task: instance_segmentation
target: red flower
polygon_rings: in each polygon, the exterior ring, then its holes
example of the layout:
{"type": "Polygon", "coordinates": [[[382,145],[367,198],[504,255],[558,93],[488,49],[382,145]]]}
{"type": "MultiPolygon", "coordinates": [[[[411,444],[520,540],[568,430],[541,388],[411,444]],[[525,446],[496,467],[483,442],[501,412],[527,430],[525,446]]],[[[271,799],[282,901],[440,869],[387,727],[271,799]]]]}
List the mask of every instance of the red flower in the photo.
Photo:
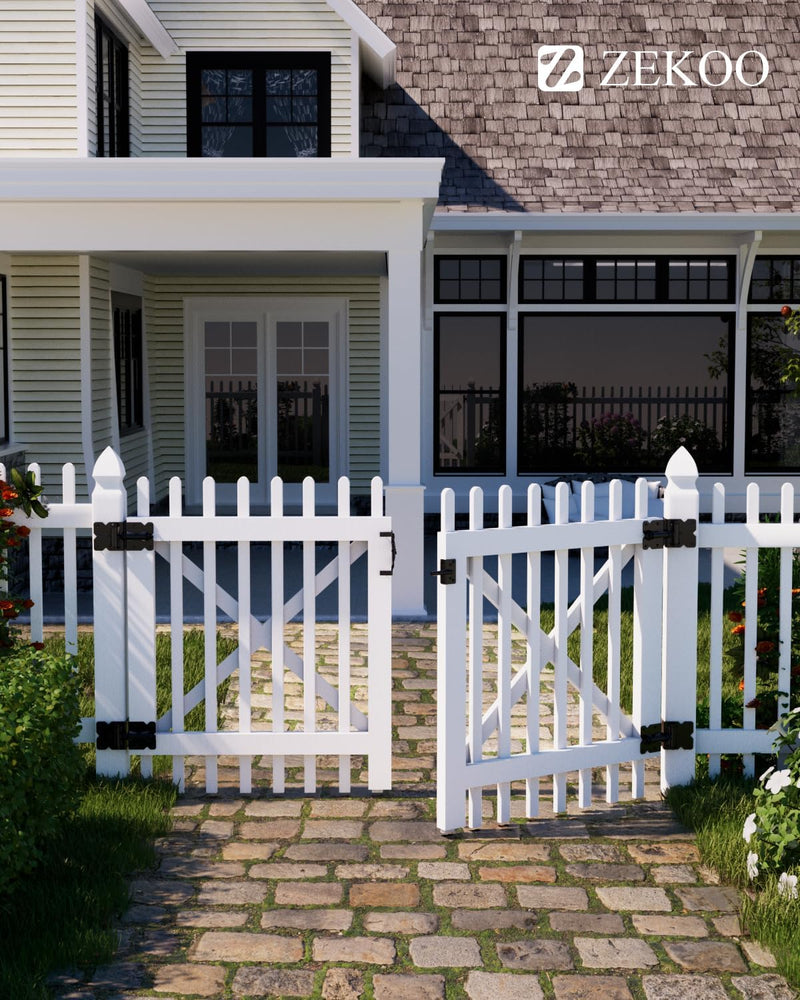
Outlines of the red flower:
{"type": "Polygon", "coordinates": [[[791,669],[791,676],[796,676],[794,677],[800,676],[800,664],[796,664],[798,665],[794,665],[791,669]]]}
{"type": "Polygon", "coordinates": [[[18,494],[15,490],[11,489],[3,489],[0,494],[3,500],[11,500],[18,499],[18,494]]]}
{"type": "Polygon", "coordinates": [[[5,599],[0,600],[0,610],[5,610],[10,609],[14,607],[14,603],[11,600],[5,599]]]}
{"type": "Polygon", "coordinates": [[[762,641],[758,642],[755,648],[758,653],[766,653],[772,651],[775,647],[775,643],[771,641],[767,640],[762,641]]]}
{"type": "Polygon", "coordinates": [[[758,698],[753,698],[750,702],[746,703],[745,707],[754,709],[759,707],[761,703],[758,698]]]}
{"type": "Polygon", "coordinates": [[[22,606],[25,608],[30,608],[34,606],[34,602],[29,599],[27,599],[22,602],[22,606]]]}
{"type": "Polygon", "coordinates": [[[783,318],[788,319],[792,315],[793,311],[791,307],[787,305],[781,307],[780,313],[783,318]]]}
{"type": "Polygon", "coordinates": [[[757,607],[760,608],[765,607],[767,602],[763,598],[759,598],[757,602],[757,607]]]}
{"type": "Polygon", "coordinates": [[[2,507],[0,510],[0,516],[5,517],[9,517],[13,515],[15,509],[8,507],[2,507]]]}
{"type": "Polygon", "coordinates": [[[29,536],[31,532],[30,528],[24,525],[18,525],[17,528],[17,534],[23,537],[29,536]]]}
{"type": "Polygon", "coordinates": [[[739,690],[742,691],[744,690],[744,681],[742,678],[739,683],[739,690]]]}
{"type": "Polygon", "coordinates": [[[740,624],[735,626],[731,630],[731,634],[736,635],[744,633],[745,629],[745,624],[740,624]]]}
{"type": "Polygon", "coordinates": [[[733,622],[742,622],[744,617],[741,612],[733,611],[728,614],[728,619],[733,622]]]}
{"type": "Polygon", "coordinates": [[[44,643],[42,642],[33,642],[30,644],[34,649],[39,650],[43,650],[44,648],[44,643]]]}

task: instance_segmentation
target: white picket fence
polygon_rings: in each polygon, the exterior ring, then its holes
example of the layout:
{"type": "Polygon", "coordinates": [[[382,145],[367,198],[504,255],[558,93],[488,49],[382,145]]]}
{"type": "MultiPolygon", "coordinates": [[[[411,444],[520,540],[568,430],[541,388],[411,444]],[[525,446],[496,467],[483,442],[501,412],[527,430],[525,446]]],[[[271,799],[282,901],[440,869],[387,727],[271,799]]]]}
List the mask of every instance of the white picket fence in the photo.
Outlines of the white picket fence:
{"type": "MultiPolygon", "coordinates": [[[[619,799],[620,765],[630,765],[630,794],[633,799],[644,795],[644,762],[654,754],[641,748],[641,728],[666,722],[695,723],[698,698],[697,661],[699,551],[709,549],[711,587],[709,727],[694,730],[692,748],[660,750],[661,789],[695,778],[695,754],[708,754],[711,774],[719,773],[721,754],[743,754],[745,773],[753,775],[754,753],[770,753],[772,734],[756,727],[756,710],[745,706],[756,697],[758,573],[758,548],[780,548],[780,691],[790,691],[793,549],[800,547],[800,525],[794,523],[794,492],[790,483],[782,487],[780,523],[759,523],[759,487],[748,486],[746,523],[725,523],[725,486],[714,485],[711,523],[696,523],[696,547],[653,549],[642,545],[648,507],[647,482],[636,483],[635,517],[622,519],[621,483],[611,483],[608,521],[594,521],[594,486],[582,484],[581,522],[569,523],[569,484],[557,486],[555,523],[541,525],[541,488],[529,487],[526,525],[512,526],[510,486],[499,488],[497,528],[483,527],[483,493],[476,487],[470,493],[470,528],[455,531],[454,492],[443,490],[439,558],[437,824],[444,831],[481,826],[485,791],[496,789],[498,822],[510,821],[512,781],[525,788],[524,816],[538,816],[540,779],[551,778],[553,812],[566,810],[568,774],[576,774],[579,807],[592,805],[594,767],[605,769],[604,794],[610,804],[619,799]],[[723,630],[732,626],[723,614],[724,548],[739,548],[745,552],[746,583],[745,652],[740,728],[722,728],[723,630]],[[595,604],[604,593],[608,599],[606,683],[596,684],[593,675],[595,604]],[[633,562],[633,644],[628,652],[622,649],[621,600],[623,568],[633,562]],[[542,559],[552,560],[554,579],[554,626],[542,629],[542,559]],[[514,558],[525,561],[526,587],[524,601],[513,600],[512,581],[514,558]],[[632,712],[627,715],[621,708],[620,681],[623,665],[632,672],[632,712]],[[579,596],[569,601],[570,552],[578,554],[579,596]],[[497,610],[497,628],[484,623],[484,600],[497,610]],[[496,577],[486,571],[485,560],[497,558],[496,577]],[[597,549],[608,550],[598,567],[597,549]]],[[[668,464],[663,518],[699,521],[698,471],[689,453],[680,448],[668,464]]],[[[779,699],[778,714],[788,708],[788,694],[779,699]]]]}
{"type": "MultiPolygon", "coordinates": [[[[301,515],[285,516],[282,480],[272,480],[270,516],[250,515],[248,480],[239,479],[236,515],[217,515],[214,480],[204,480],[202,517],[182,513],[182,482],[176,477],[169,482],[169,514],[151,517],[149,480],[137,481],[137,519],[152,527],[152,548],[133,552],[98,550],[96,524],[117,523],[138,530],[128,517],[123,464],[110,447],[100,456],[93,470],[95,485],[90,502],[76,503],[74,467],[64,465],[62,476],[63,503],[50,505],[47,519],[23,519],[30,529],[31,640],[43,639],[42,533],[64,535],[65,648],[77,652],[76,532],[95,531],[93,558],[93,624],[95,656],[95,717],[84,719],[79,740],[95,742],[97,724],[126,720],[155,722],[155,747],[137,747],[143,775],[151,774],[153,755],[172,756],[174,781],[183,787],[186,756],[205,757],[205,789],[212,794],[218,789],[218,757],[228,754],[238,758],[240,791],[251,792],[253,757],[270,758],[274,793],[284,793],[287,755],[302,755],[305,791],[316,791],[316,758],[321,755],[339,757],[339,791],[349,792],[351,755],[368,757],[368,788],[378,791],[391,788],[391,573],[395,551],[390,518],[383,516],[383,485],[378,477],[371,482],[371,515],[352,517],[349,481],[338,481],[338,514],[318,515],[312,479],[303,481],[301,515]],[[367,712],[358,707],[351,694],[351,565],[361,558],[367,559],[367,712]],[[156,708],[156,558],[168,563],[171,658],[171,709],[158,718],[156,708]],[[203,593],[204,679],[184,692],[184,594],[187,584],[203,593]],[[335,685],[317,670],[316,597],[336,582],[338,614],[338,671],[335,685]],[[259,650],[270,651],[271,729],[254,731],[252,723],[252,655],[259,650]],[[251,545],[270,543],[271,614],[264,621],[252,614],[251,545]],[[234,731],[218,729],[217,687],[238,670],[238,725],[234,731]],[[226,592],[217,579],[217,544],[236,544],[237,593],[226,592]],[[290,728],[285,707],[285,679],[291,673],[302,680],[303,727],[290,728]],[[285,593],[285,545],[294,541],[302,545],[302,585],[297,593],[285,593]],[[238,648],[217,665],[217,624],[220,611],[234,622],[238,648]],[[205,731],[185,732],[185,715],[204,701],[205,731]],[[285,626],[302,614],[302,656],[290,647],[285,626]],[[336,715],[335,731],[319,731],[317,699],[336,715]],[[318,543],[333,543],[336,554],[319,570],[316,564],[318,543]],[[185,555],[184,544],[202,542],[202,566],[185,555]]],[[[130,749],[97,749],[97,771],[105,775],[128,774],[130,749]]]]}

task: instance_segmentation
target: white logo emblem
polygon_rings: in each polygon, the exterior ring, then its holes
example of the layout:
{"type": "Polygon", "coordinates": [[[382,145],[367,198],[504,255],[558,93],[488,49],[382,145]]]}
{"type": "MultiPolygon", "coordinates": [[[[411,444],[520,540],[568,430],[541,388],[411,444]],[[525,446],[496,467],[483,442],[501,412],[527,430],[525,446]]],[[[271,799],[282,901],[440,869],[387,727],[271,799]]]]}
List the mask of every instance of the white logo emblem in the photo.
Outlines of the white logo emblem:
{"type": "Polygon", "coordinates": [[[583,89],[584,81],[584,51],[579,45],[542,45],[538,51],[538,86],[541,91],[575,92],[583,89]],[[565,59],[569,61],[564,65],[565,59]]]}

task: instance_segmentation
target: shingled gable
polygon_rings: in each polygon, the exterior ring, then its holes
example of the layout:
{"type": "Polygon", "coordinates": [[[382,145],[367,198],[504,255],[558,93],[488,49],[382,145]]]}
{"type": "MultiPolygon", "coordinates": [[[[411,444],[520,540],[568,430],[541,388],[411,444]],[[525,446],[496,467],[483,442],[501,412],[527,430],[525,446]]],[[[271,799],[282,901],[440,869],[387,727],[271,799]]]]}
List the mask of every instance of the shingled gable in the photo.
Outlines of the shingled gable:
{"type": "Polygon", "coordinates": [[[361,151],[363,156],[447,156],[438,211],[579,212],[730,211],[789,212],[800,206],[800,130],[798,122],[800,3],[742,3],[552,2],[508,3],[357,0],[359,6],[397,45],[396,83],[383,92],[366,80],[363,90],[361,151]],[[537,51],[540,44],[574,44],[585,46],[587,74],[599,79],[602,51],[616,49],[692,50],[698,54],[720,48],[734,57],[753,47],[766,54],[772,72],[763,86],[749,88],[733,79],[722,87],[590,87],[578,93],[541,93],[537,86],[537,51]]]}

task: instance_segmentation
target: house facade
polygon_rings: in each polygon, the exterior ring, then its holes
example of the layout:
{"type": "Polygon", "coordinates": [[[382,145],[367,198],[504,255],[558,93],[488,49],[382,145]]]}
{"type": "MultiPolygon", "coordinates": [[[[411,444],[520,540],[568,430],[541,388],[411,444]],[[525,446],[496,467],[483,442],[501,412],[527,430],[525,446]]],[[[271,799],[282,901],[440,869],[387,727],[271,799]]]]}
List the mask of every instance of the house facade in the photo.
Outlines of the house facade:
{"type": "Polygon", "coordinates": [[[252,505],[268,508],[270,478],[282,475],[292,504],[306,475],[315,476],[319,503],[333,505],[341,474],[366,494],[373,475],[382,475],[398,541],[394,607],[399,615],[423,612],[423,515],[437,510],[439,489],[452,485],[464,510],[470,486],[510,483],[521,511],[527,484],[592,474],[658,475],[679,443],[694,451],[708,504],[712,482],[722,480],[742,510],[747,483],[757,481],[775,508],[780,483],[800,472],[800,408],[780,376],[790,342],[779,309],[800,302],[798,75],[790,55],[800,36],[796,6],[719,3],[681,11],[656,3],[444,3],[314,0],[233,4],[216,0],[54,0],[45,4],[5,4],[0,14],[0,260],[3,454],[41,463],[46,485],[66,460],[77,465],[79,489],[87,491],[94,458],[109,444],[120,451],[131,483],[149,475],[157,502],[180,475],[188,507],[199,506],[203,477],[215,476],[219,503],[232,503],[239,475],[250,478],[252,505]]]}

